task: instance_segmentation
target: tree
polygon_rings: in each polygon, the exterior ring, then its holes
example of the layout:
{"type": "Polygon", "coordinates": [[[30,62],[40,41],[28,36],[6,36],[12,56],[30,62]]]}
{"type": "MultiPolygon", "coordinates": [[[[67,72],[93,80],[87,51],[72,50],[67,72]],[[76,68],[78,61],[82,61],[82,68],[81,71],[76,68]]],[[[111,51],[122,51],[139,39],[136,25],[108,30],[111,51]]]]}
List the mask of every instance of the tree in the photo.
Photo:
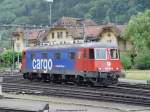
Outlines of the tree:
{"type": "Polygon", "coordinates": [[[137,56],[135,61],[136,63],[136,67],[139,69],[150,69],[150,50],[146,50],[139,52],[138,56],[137,56]]]}
{"type": "Polygon", "coordinates": [[[134,16],[132,16],[128,24],[125,29],[124,37],[128,39],[132,42],[135,49],[136,49],[137,55],[135,63],[139,69],[141,67],[142,69],[146,68],[144,69],[150,69],[150,61],[147,60],[150,60],[150,54],[149,56],[150,52],[150,10],[147,10],[142,13],[141,12],[134,16]]]}
{"type": "Polygon", "coordinates": [[[120,58],[122,66],[125,70],[130,69],[131,69],[132,64],[130,56],[123,54],[125,55],[121,55],[120,58]]]}
{"type": "Polygon", "coordinates": [[[143,50],[145,48],[149,48],[150,50],[150,10],[146,10],[144,13],[141,13],[141,12],[134,16],[132,16],[125,30],[125,37],[133,42],[134,46],[139,50],[143,50]]]}

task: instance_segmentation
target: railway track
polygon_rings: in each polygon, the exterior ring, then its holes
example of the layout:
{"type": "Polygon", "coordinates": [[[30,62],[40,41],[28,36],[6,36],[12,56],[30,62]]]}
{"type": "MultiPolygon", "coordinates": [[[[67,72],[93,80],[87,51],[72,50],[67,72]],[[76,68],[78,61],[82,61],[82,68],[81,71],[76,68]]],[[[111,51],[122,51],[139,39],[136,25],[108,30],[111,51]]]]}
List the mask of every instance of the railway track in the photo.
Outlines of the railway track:
{"type": "MultiPolygon", "coordinates": [[[[4,74],[0,77],[4,77],[4,82],[10,83],[8,82],[13,83],[11,82],[15,83],[16,82],[17,83],[26,84],[27,82],[30,83],[32,82],[23,79],[22,76],[22,74],[21,74],[16,73],[18,74],[14,73],[12,76],[11,74],[7,75],[9,73],[5,74],[4,74]]],[[[135,88],[140,89],[150,89],[150,85],[144,84],[135,84],[125,83],[119,82],[117,86],[120,87],[132,88],[135,89],[135,88]]],[[[34,84],[35,83],[36,84],[38,83],[33,82],[31,83],[34,84]]],[[[43,81],[42,83],[38,82],[39,84],[43,84],[43,81]]],[[[45,83],[44,83],[45,85],[47,84],[45,83]]]]}
{"type": "Polygon", "coordinates": [[[104,101],[111,101],[116,102],[129,103],[143,105],[150,105],[150,90],[146,89],[141,89],[124,87],[112,86],[107,88],[99,87],[91,87],[67,85],[52,84],[48,83],[38,82],[32,82],[20,79],[19,77],[18,79],[14,80],[11,82],[7,80],[9,82],[3,83],[3,91],[6,92],[14,92],[18,94],[22,93],[25,94],[33,94],[40,95],[53,96],[60,96],[69,97],[86,99],[104,101]]]}
{"type": "Polygon", "coordinates": [[[14,92],[17,94],[36,94],[34,95],[58,96],[70,97],[86,99],[104,101],[109,101],[126,103],[130,103],[134,104],[145,105],[149,106],[150,104],[150,89],[149,87],[145,85],[137,86],[138,85],[121,84],[121,83],[117,86],[111,86],[106,88],[102,87],[89,87],[85,86],[65,85],[49,83],[40,82],[24,80],[21,75],[16,75],[12,76],[4,77],[3,90],[5,92],[14,92]]]}
{"type": "MultiPolygon", "coordinates": [[[[133,85],[125,83],[119,83],[118,85],[114,86],[110,86],[106,88],[100,87],[91,87],[81,86],[77,86],[78,88],[83,89],[87,89],[87,88],[91,90],[107,90],[111,92],[112,88],[114,92],[115,91],[118,91],[120,89],[121,91],[118,92],[122,92],[122,89],[127,91],[123,91],[123,92],[127,92],[131,90],[132,88],[132,93],[135,94],[144,94],[148,96],[150,96],[150,94],[148,93],[150,89],[150,87],[147,85],[133,85]]],[[[14,75],[16,76],[6,77],[4,78],[4,82],[7,83],[14,83],[25,84],[34,85],[49,86],[53,87],[53,86],[61,88],[64,87],[70,88],[74,88],[76,86],[74,85],[67,85],[52,83],[46,82],[48,83],[44,82],[34,81],[24,80],[22,77],[22,75],[14,75]]]]}
{"type": "MultiPolygon", "coordinates": [[[[111,86],[106,88],[102,87],[92,87],[82,86],[68,85],[64,85],[51,83],[37,82],[33,82],[25,80],[22,81],[21,79],[20,82],[14,84],[29,85],[34,87],[39,86],[41,86],[41,88],[44,87],[54,88],[61,89],[61,88],[68,89],[73,89],[82,90],[80,91],[85,90],[90,90],[95,92],[100,91],[114,92],[114,93],[118,92],[116,93],[130,94],[143,96],[150,97],[150,90],[146,89],[143,89],[139,88],[141,89],[135,88],[124,87],[116,86],[111,86]]],[[[7,84],[9,83],[4,83],[7,84]]]]}

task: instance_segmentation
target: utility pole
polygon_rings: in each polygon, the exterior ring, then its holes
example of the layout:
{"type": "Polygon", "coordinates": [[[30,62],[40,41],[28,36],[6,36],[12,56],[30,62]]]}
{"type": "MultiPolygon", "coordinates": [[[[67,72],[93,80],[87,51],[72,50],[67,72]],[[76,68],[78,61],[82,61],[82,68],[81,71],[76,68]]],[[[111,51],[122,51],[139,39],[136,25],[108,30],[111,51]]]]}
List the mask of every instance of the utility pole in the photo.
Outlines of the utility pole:
{"type": "Polygon", "coordinates": [[[51,28],[51,2],[49,2],[50,11],[48,12],[50,12],[50,16],[48,17],[50,18],[49,23],[51,28]]]}
{"type": "Polygon", "coordinates": [[[11,41],[12,53],[13,51],[12,56],[12,63],[11,70],[12,76],[14,74],[13,71],[14,73],[15,65],[15,58],[14,45],[14,37],[11,37],[11,41]]]}
{"type": "Polygon", "coordinates": [[[28,32],[27,28],[25,28],[24,32],[24,36],[25,44],[24,42],[25,47],[24,45],[25,48],[28,47],[28,38],[29,34],[28,36],[29,30],[28,32]]]}
{"type": "Polygon", "coordinates": [[[14,39],[12,39],[12,43],[13,51],[13,71],[15,68],[15,57],[14,44],[14,39]]]}
{"type": "Polygon", "coordinates": [[[85,31],[85,24],[83,22],[83,38],[84,44],[86,42],[86,38],[85,31]]]}
{"type": "Polygon", "coordinates": [[[49,4],[49,24],[51,28],[51,18],[52,12],[51,14],[52,10],[51,12],[51,5],[52,7],[53,0],[46,0],[49,4]]]}

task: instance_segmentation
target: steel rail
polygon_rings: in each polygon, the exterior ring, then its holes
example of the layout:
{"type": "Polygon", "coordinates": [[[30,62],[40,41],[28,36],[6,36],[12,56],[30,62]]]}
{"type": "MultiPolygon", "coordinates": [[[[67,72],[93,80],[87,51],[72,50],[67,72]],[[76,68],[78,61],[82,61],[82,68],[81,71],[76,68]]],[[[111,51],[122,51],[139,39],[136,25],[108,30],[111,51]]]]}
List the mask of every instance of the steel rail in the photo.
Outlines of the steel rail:
{"type": "Polygon", "coordinates": [[[7,83],[3,83],[3,88],[4,92],[11,92],[31,94],[41,95],[45,95],[50,96],[48,95],[59,96],[63,96],[68,97],[79,98],[95,100],[113,101],[116,102],[128,103],[144,105],[150,105],[150,97],[140,95],[130,94],[130,90],[128,94],[126,93],[121,93],[116,91],[115,93],[113,90],[113,92],[105,90],[106,91],[94,90],[96,91],[92,90],[75,88],[68,88],[52,87],[48,87],[38,86],[19,84],[7,83]]]}

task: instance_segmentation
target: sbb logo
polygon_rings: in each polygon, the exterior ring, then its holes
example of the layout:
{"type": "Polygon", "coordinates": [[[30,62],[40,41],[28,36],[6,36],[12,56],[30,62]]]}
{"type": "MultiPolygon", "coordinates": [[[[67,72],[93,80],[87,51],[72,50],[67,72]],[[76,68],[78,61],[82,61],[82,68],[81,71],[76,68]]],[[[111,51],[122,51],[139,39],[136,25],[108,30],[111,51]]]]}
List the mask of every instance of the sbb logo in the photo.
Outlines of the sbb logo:
{"type": "Polygon", "coordinates": [[[52,68],[53,64],[52,59],[33,59],[32,64],[32,68],[35,70],[44,70],[44,72],[47,72],[49,69],[49,71],[53,69],[52,68]]]}

